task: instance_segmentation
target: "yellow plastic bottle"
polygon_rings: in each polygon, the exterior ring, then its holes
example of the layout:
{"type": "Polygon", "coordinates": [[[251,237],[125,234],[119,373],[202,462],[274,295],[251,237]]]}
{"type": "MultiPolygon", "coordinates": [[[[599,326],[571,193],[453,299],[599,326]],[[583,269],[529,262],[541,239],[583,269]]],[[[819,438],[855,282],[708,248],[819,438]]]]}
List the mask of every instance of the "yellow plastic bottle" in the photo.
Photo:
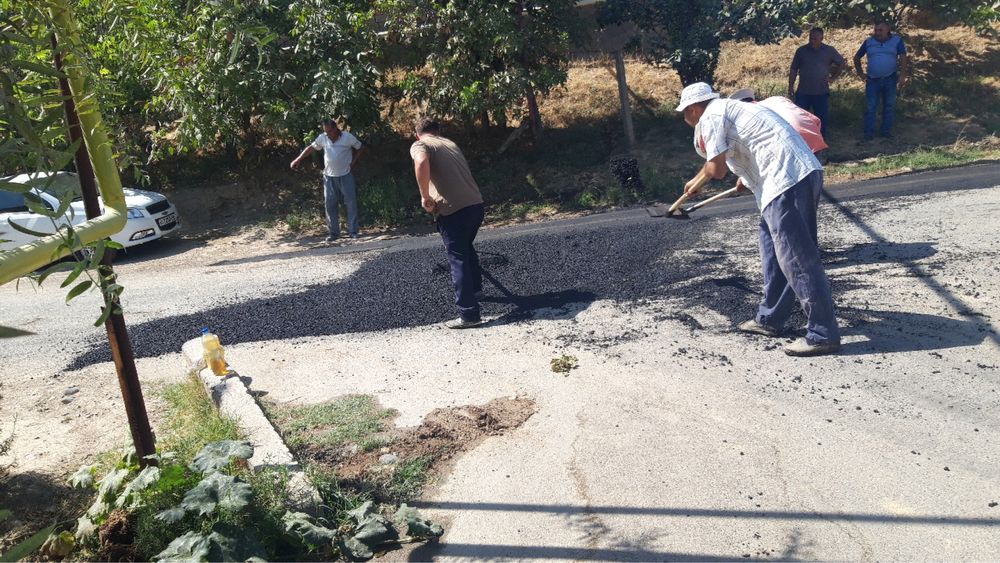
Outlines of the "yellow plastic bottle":
{"type": "Polygon", "coordinates": [[[224,357],[224,350],[217,335],[210,332],[208,328],[202,328],[203,357],[207,366],[211,369],[214,374],[218,376],[224,376],[229,373],[229,369],[224,357]]]}

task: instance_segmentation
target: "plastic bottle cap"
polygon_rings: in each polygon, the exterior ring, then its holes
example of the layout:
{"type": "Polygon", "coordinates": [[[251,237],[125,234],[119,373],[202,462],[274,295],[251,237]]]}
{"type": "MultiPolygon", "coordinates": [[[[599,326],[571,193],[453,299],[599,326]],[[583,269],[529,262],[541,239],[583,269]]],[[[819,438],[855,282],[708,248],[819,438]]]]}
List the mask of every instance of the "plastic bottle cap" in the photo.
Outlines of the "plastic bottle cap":
{"type": "Polygon", "coordinates": [[[209,332],[209,328],[205,327],[207,328],[202,328],[201,331],[202,334],[208,334],[209,332]]]}

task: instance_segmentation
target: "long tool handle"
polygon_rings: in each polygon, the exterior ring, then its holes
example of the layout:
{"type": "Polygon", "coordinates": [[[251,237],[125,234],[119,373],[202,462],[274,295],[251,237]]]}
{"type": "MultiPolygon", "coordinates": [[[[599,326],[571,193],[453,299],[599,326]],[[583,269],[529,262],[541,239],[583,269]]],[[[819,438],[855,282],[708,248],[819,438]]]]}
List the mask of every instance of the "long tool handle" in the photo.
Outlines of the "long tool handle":
{"type": "Polygon", "coordinates": [[[717,200],[725,198],[731,196],[737,192],[737,188],[734,187],[715,195],[690,207],[685,210],[685,212],[690,212],[713,202],[717,200]]]}
{"type": "Polygon", "coordinates": [[[672,205],[668,210],[668,214],[675,212],[692,194],[708,182],[709,178],[703,171],[699,171],[694,180],[696,183],[694,187],[691,191],[685,191],[672,205]]]}

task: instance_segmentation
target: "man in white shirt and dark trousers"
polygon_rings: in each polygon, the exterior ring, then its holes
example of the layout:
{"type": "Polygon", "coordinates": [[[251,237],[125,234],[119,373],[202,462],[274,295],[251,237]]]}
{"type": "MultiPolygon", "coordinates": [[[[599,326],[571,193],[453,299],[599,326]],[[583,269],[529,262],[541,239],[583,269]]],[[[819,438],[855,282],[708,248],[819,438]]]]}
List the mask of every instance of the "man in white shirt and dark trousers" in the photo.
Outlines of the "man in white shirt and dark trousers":
{"type": "MultiPolygon", "coordinates": [[[[791,356],[810,356],[836,353],[841,345],[829,282],[821,262],[817,239],[817,208],[823,184],[823,168],[800,135],[786,122],[772,111],[760,105],[719,98],[707,83],[695,83],[683,88],[678,110],[690,126],[697,127],[705,144],[705,165],[700,173],[715,179],[724,178],[730,166],[739,177],[738,185],[749,189],[754,193],[760,210],[759,239],[764,281],[763,297],[755,318],[738,325],[741,331],[776,337],[781,335],[797,297],[807,318],[807,335],[786,346],[784,351],[791,356]]],[[[696,192],[702,185],[696,177],[685,186],[685,191],[696,192]]]]}
{"type": "Polygon", "coordinates": [[[297,169],[301,161],[316,151],[322,150],[324,154],[324,195],[329,234],[326,241],[333,241],[339,238],[340,232],[338,205],[338,200],[343,199],[347,212],[348,231],[351,238],[358,238],[360,226],[358,207],[356,182],[351,172],[362,151],[362,144],[351,132],[341,131],[335,120],[331,119],[324,122],[324,133],[320,134],[290,165],[292,169],[297,169]]]}

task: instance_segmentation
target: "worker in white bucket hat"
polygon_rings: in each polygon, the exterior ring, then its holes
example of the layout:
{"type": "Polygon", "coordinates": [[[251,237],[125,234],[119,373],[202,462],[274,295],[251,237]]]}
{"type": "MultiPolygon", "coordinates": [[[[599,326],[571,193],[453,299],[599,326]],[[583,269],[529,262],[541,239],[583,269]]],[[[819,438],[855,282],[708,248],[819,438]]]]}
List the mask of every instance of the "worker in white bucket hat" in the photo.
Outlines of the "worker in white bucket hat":
{"type": "Polygon", "coordinates": [[[677,108],[689,125],[697,129],[704,144],[705,164],[697,176],[685,185],[685,192],[696,192],[702,188],[701,175],[721,180],[731,168],[739,176],[738,186],[748,188],[754,193],[761,215],[759,234],[765,293],[754,318],[738,325],[741,331],[773,337],[781,336],[797,297],[807,319],[806,336],[785,347],[784,351],[791,356],[811,356],[835,353],[840,349],[840,339],[829,282],[821,263],[817,239],[816,213],[823,182],[822,166],[796,130],[773,111],[759,104],[749,104],[730,99],[721,99],[706,83],[694,83],[684,88],[677,108]]]}

